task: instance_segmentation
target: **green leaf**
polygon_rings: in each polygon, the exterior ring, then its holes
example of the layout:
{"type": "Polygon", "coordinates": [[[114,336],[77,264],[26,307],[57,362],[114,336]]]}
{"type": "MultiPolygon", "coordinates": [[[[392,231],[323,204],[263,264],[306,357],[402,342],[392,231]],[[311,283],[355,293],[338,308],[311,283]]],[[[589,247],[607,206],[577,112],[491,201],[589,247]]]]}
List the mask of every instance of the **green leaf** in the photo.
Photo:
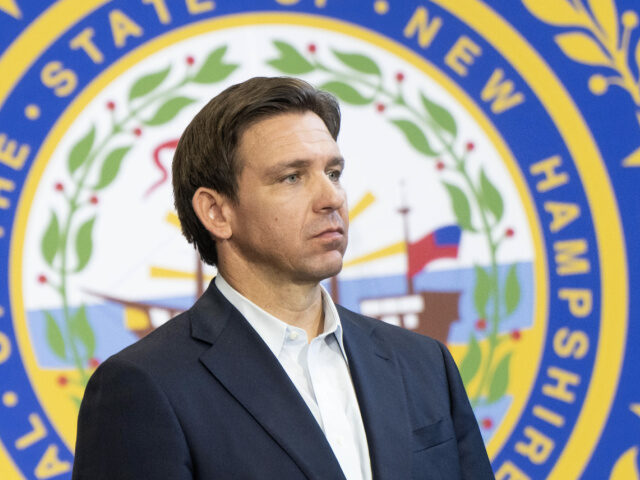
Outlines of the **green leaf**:
{"type": "Polygon", "coordinates": [[[70,153],[68,161],[68,167],[71,174],[72,174],[87,160],[95,139],[95,126],[92,126],[91,130],[81,139],[74,145],[70,153]]]}
{"type": "Polygon", "coordinates": [[[330,81],[318,87],[333,94],[341,100],[352,105],[363,105],[370,104],[373,100],[365,97],[353,87],[346,83],[338,81],[330,81]]]}
{"type": "Polygon", "coordinates": [[[60,233],[59,222],[56,213],[52,211],[52,216],[44,235],[42,239],[41,248],[44,259],[51,266],[60,247],[60,233]]]}
{"type": "Polygon", "coordinates": [[[227,78],[238,66],[237,64],[229,64],[223,62],[223,58],[227,50],[227,46],[222,46],[212,51],[205,60],[199,70],[191,80],[194,82],[202,84],[209,84],[221,81],[227,78]]]}
{"type": "Polygon", "coordinates": [[[505,289],[505,300],[506,314],[509,315],[514,312],[520,302],[521,290],[517,274],[516,264],[512,264],[509,269],[506,280],[505,289]]]}
{"type": "Polygon", "coordinates": [[[490,404],[495,403],[503,397],[508,387],[509,379],[509,366],[511,355],[511,353],[508,353],[500,360],[493,373],[489,387],[489,390],[487,398],[487,403],[490,404]]]}
{"type": "Polygon", "coordinates": [[[334,50],[332,50],[335,56],[344,64],[354,70],[367,74],[374,74],[380,76],[381,72],[379,67],[376,62],[369,57],[361,54],[345,53],[334,50]]]}
{"type": "Polygon", "coordinates": [[[92,233],[96,217],[94,216],[79,227],[76,237],[76,251],[78,262],[75,271],[80,271],[85,268],[89,261],[92,253],[93,247],[92,233]]]}
{"type": "Polygon", "coordinates": [[[399,128],[413,147],[421,153],[427,156],[436,156],[437,154],[431,147],[423,131],[414,123],[408,120],[401,119],[391,120],[391,122],[399,128]]]}
{"type": "Polygon", "coordinates": [[[486,308],[490,294],[491,286],[489,275],[483,268],[476,265],[474,267],[476,276],[475,280],[474,297],[474,302],[477,314],[482,318],[486,318],[486,308]]]}
{"type": "Polygon", "coordinates": [[[467,351],[460,365],[460,372],[465,388],[471,382],[477,373],[481,364],[482,358],[482,353],[479,345],[474,335],[472,333],[467,351]]]}
{"type": "Polygon", "coordinates": [[[93,188],[95,190],[99,190],[105,188],[113,182],[117,175],[121,166],[122,160],[131,148],[131,146],[119,147],[110,152],[105,159],[102,166],[98,182],[93,188]]]}
{"type": "Polygon", "coordinates": [[[156,126],[164,124],[172,120],[185,107],[195,102],[195,100],[188,97],[179,96],[170,99],[161,105],[151,119],[145,121],[145,124],[151,126],[156,126]]]}
{"type": "Polygon", "coordinates": [[[45,310],[46,326],[46,332],[45,332],[48,345],[56,356],[63,360],[66,360],[66,348],[64,339],[61,331],[56,321],[51,313],[45,310]]]}
{"type": "Polygon", "coordinates": [[[80,408],[82,400],[81,398],[74,395],[71,395],[70,397],[73,402],[73,403],[77,410],[80,408]]]}
{"type": "Polygon", "coordinates": [[[269,61],[267,63],[281,72],[287,74],[299,75],[309,73],[316,68],[290,44],[282,41],[274,41],[274,46],[280,51],[280,57],[269,61]]]}
{"type": "Polygon", "coordinates": [[[157,88],[166,78],[170,72],[171,66],[168,67],[160,71],[144,75],[137,80],[132,86],[129,92],[129,100],[131,100],[147,95],[157,88]]]}
{"type": "Polygon", "coordinates": [[[445,182],[444,184],[448,192],[451,199],[453,209],[459,226],[465,230],[471,231],[475,231],[471,222],[471,210],[469,202],[464,192],[457,186],[445,182]]]}
{"type": "Polygon", "coordinates": [[[502,197],[500,193],[495,186],[494,186],[486,175],[484,170],[482,170],[480,176],[480,180],[481,194],[484,202],[495,218],[497,222],[501,220],[504,212],[504,205],[502,197]]]}
{"type": "Polygon", "coordinates": [[[454,118],[448,110],[440,105],[437,104],[428,99],[425,95],[421,93],[422,102],[426,110],[436,123],[440,127],[455,137],[457,133],[457,125],[454,118]]]}
{"type": "Polygon", "coordinates": [[[69,322],[70,334],[75,338],[81,341],[85,348],[86,356],[87,360],[94,356],[95,348],[95,336],[86,314],[86,307],[83,305],[76,309],[69,322]]]}

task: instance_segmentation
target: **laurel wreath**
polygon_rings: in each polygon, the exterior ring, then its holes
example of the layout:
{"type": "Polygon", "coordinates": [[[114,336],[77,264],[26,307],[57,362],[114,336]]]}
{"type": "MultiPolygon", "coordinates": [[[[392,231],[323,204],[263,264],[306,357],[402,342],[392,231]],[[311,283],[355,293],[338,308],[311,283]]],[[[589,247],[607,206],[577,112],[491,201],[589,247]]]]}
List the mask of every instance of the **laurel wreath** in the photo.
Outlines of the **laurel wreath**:
{"type": "Polygon", "coordinates": [[[279,56],[266,62],[282,74],[302,76],[312,73],[326,74],[327,78],[318,87],[332,93],[345,103],[357,106],[375,106],[404,136],[409,144],[425,159],[434,162],[439,170],[451,172],[458,179],[456,183],[441,181],[447,192],[458,224],[466,234],[482,235],[487,243],[490,262],[488,269],[475,264],[474,304],[479,320],[476,324],[479,333],[471,333],[467,350],[460,365],[461,374],[474,406],[497,403],[506,393],[509,382],[509,367],[512,349],[497,359],[497,347],[510,336],[500,332],[501,322],[516,310],[520,302],[521,289],[515,264],[511,265],[504,281],[499,278],[497,258],[500,246],[514,231],[500,227],[504,212],[504,201],[499,191],[482,167],[474,180],[468,166],[473,144],[461,144],[457,121],[450,111],[423,92],[419,92],[420,106],[412,105],[403,91],[403,74],[396,74],[395,88],[387,87],[386,77],[375,60],[364,54],[331,50],[336,67],[321,61],[315,45],[309,45],[306,55],[285,41],[273,41],[279,56]],[[486,330],[482,325],[488,317],[490,324],[486,330]],[[483,349],[479,341],[484,339],[488,345],[483,349]]]}
{"type": "Polygon", "coordinates": [[[594,95],[604,95],[610,86],[620,87],[627,92],[635,104],[638,123],[640,124],[640,39],[638,39],[632,56],[630,45],[631,33],[638,25],[638,13],[627,9],[620,17],[614,0],[587,0],[587,6],[580,0],[523,0],[525,7],[537,18],[548,24],[561,27],[572,27],[577,30],[557,34],[553,39],[566,56],[579,63],[597,68],[604,68],[615,73],[609,76],[597,73],[591,75],[588,82],[589,88],[594,95]],[[635,60],[635,68],[631,66],[635,60]]]}
{"type": "MultiPolygon", "coordinates": [[[[61,360],[73,363],[78,375],[76,383],[84,388],[98,362],[94,357],[96,346],[96,337],[87,315],[87,309],[84,304],[72,309],[68,299],[69,279],[80,273],[89,265],[93,252],[93,233],[97,218],[96,212],[97,194],[111,186],[116,179],[127,156],[141,132],[139,125],[152,128],[165,124],[173,119],[186,107],[197,100],[179,93],[188,84],[208,85],[224,81],[239,65],[224,62],[227,46],[222,46],[211,51],[197,69],[193,57],[186,59],[189,66],[180,80],[169,86],[164,85],[173,69],[172,64],[159,71],[144,74],[135,80],[130,87],[125,107],[117,112],[112,101],[106,106],[111,112],[111,125],[109,131],[100,139],[95,123],[72,147],[67,159],[69,187],[58,183],[57,188],[67,201],[63,212],[52,209],[50,220],[41,239],[41,253],[49,269],[48,276],[41,275],[41,281],[52,288],[59,294],[63,308],[61,318],[57,319],[52,312],[45,310],[46,338],[50,350],[61,360]]],[[[71,394],[75,404],[79,405],[81,398],[71,394]]]]}

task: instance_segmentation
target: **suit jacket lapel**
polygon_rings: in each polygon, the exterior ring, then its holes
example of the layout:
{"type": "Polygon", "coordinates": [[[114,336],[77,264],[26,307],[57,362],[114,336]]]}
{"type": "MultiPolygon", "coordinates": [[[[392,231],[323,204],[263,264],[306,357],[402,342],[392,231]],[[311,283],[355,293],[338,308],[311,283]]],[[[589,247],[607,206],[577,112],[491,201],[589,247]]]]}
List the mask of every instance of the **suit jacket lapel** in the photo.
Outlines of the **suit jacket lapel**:
{"type": "Polygon", "coordinates": [[[213,345],[200,357],[202,363],[290,456],[293,460],[309,478],[345,479],[341,469],[322,431],[302,398],[284,370],[267,346],[240,313],[226,300],[212,282],[207,291],[190,311],[193,336],[213,345]]]}
{"type": "Polygon", "coordinates": [[[411,477],[411,429],[407,409],[405,391],[400,371],[383,340],[376,336],[375,329],[366,330],[352,319],[354,315],[346,309],[339,308],[344,334],[344,342],[352,377],[366,432],[372,468],[373,477],[377,480],[391,480],[411,477]]]}

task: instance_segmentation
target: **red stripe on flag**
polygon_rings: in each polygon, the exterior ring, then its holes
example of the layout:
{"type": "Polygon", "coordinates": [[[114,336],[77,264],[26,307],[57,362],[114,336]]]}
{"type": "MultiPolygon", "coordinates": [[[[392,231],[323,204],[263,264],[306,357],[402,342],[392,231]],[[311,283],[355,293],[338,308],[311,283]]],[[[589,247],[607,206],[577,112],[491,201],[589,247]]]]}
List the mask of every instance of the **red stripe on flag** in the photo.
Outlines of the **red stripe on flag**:
{"type": "Polygon", "coordinates": [[[411,278],[418,273],[429,263],[434,260],[442,258],[457,258],[458,252],[458,245],[452,245],[439,246],[435,244],[435,237],[433,232],[420,240],[409,244],[407,249],[408,259],[408,274],[411,278]]]}

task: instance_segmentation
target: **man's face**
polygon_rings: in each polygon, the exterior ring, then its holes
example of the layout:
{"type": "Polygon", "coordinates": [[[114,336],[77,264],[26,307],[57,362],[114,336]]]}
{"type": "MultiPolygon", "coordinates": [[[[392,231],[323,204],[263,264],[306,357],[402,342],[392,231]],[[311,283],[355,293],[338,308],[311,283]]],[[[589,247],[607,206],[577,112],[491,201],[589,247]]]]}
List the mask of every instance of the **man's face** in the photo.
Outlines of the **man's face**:
{"type": "Polygon", "coordinates": [[[344,163],[338,147],[322,120],[314,112],[281,114],[261,121],[247,129],[241,137],[237,158],[241,166],[238,182],[238,203],[232,206],[230,246],[235,250],[236,258],[272,276],[273,280],[300,282],[316,282],[337,274],[342,266],[342,258],[347,245],[348,221],[346,196],[340,182],[344,163]]]}

